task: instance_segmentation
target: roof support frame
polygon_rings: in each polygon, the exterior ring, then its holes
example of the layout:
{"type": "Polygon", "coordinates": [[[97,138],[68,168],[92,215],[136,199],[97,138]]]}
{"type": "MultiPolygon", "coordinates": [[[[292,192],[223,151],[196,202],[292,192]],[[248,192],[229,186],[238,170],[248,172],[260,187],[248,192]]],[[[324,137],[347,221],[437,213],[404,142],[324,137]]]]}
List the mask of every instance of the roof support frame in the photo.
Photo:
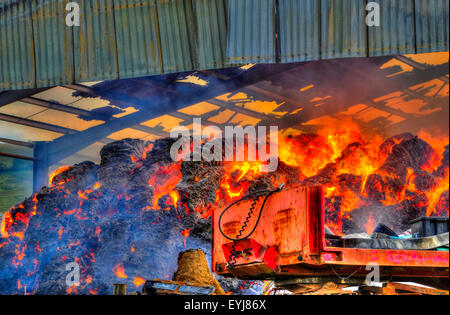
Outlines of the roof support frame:
{"type": "MultiPolygon", "coordinates": [[[[238,90],[281,73],[298,67],[305,64],[287,64],[283,65],[257,65],[227,81],[215,80],[219,82],[204,88],[202,92],[195,95],[184,93],[180,93],[177,97],[171,93],[161,98],[160,102],[150,104],[144,100],[138,99],[131,99],[126,95],[110,95],[111,98],[137,105],[144,109],[121,118],[109,121],[104,124],[90,128],[82,132],[61,137],[49,143],[48,152],[50,156],[49,161],[50,165],[54,164],[68,156],[95,142],[100,138],[103,138],[115,132],[141,123],[165,114],[169,114],[194,104],[214,98],[222,94],[238,90]]],[[[92,89],[76,85],[75,88],[91,94],[96,94],[92,89]]],[[[73,88],[70,84],[67,88],[73,88]]]]}
{"type": "Polygon", "coordinates": [[[4,106],[11,103],[18,101],[24,98],[44,91],[48,89],[49,88],[41,88],[39,89],[29,89],[25,90],[9,91],[0,92],[0,107],[4,106]]]}
{"type": "Polygon", "coordinates": [[[74,134],[78,131],[64,127],[54,125],[46,123],[36,121],[28,119],[10,115],[4,114],[0,114],[0,120],[6,121],[12,123],[18,124],[31,127],[63,134],[74,134]]]}
{"type": "Polygon", "coordinates": [[[15,154],[10,153],[0,152],[0,156],[7,157],[15,159],[18,159],[30,161],[34,161],[36,160],[32,157],[29,157],[21,155],[15,154]]]}
{"type": "Polygon", "coordinates": [[[34,144],[29,142],[19,141],[20,140],[9,139],[1,137],[0,138],[0,142],[1,142],[18,146],[26,147],[30,148],[34,148],[34,144]]]}
{"type": "MultiPolygon", "coordinates": [[[[106,115],[98,114],[85,110],[65,105],[60,104],[56,102],[48,101],[40,99],[33,97],[27,97],[20,100],[20,101],[42,107],[80,116],[89,118],[94,120],[107,121],[111,120],[116,118],[106,115]]],[[[167,136],[167,134],[156,129],[140,125],[130,127],[133,129],[161,136],[167,136]]]]}

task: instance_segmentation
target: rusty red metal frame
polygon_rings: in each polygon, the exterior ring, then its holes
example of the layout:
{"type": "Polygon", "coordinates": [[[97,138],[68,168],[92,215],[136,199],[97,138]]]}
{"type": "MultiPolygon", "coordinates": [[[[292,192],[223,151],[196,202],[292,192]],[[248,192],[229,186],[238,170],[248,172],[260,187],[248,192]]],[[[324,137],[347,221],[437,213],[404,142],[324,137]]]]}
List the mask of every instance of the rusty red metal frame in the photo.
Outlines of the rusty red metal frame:
{"type": "MultiPolygon", "coordinates": [[[[306,187],[302,186],[276,193],[268,199],[260,222],[253,235],[249,239],[237,242],[236,249],[239,253],[235,268],[227,271],[227,263],[232,243],[220,234],[217,223],[221,210],[217,210],[213,216],[213,242],[212,265],[215,272],[219,274],[231,274],[239,278],[250,279],[284,279],[288,277],[337,277],[342,282],[351,277],[365,278],[368,273],[366,266],[370,263],[379,264],[381,277],[390,279],[401,278],[449,278],[449,252],[438,251],[359,249],[335,247],[327,247],[325,236],[324,194],[321,187],[306,187]]],[[[251,201],[242,201],[224,218],[222,228],[230,237],[234,234],[247,214],[251,201]]],[[[257,208],[262,204],[260,199],[257,208]]],[[[251,220],[249,227],[255,222],[251,220]]]]}

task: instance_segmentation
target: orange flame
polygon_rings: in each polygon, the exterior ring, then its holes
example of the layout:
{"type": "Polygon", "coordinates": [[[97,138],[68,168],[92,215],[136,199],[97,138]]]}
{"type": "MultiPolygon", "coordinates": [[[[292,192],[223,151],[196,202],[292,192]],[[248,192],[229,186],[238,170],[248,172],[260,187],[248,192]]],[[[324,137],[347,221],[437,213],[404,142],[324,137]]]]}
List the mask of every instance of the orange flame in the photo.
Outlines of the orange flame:
{"type": "Polygon", "coordinates": [[[132,154],[130,154],[130,158],[134,164],[135,163],[142,161],[145,161],[147,158],[147,153],[153,150],[153,143],[149,143],[151,144],[147,145],[142,154],[141,157],[136,157],[132,154]]]}
{"type": "Polygon", "coordinates": [[[343,151],[349,144],[357,142],[362,143],[362,139],[359,130],[358,126],[353,123],[349,122],[343,124],[339,127],[331,126],[321,129],[317,135],[304,135],[300,137],[293,137],[281,138],[279,142],[279,159],[288,165],[300,167],[303,174],[308,177],[314,176],[329,163],[332,163],[341,156],[343,151]]]}
{"type": "Polygon", "coordinates": [[[435,153],[429,158],[428,163],[422,166],[422,170],[432,173],[438,169],[441,165],[442,161],[442,157],[445,151],[445,147],[449,144],[449,140],[448,136],[440,135],[432,135],[428,132],[423,130],[419,132],[418,137],[428,143],[433,149],[435,153]]]}
{"type": "MultiPolygon", "coordinates": [[[[65,171],[69,170],[72,167],[68,166],[62,166],[52,173],[49,178],[49,186],[53,187],[53,179],[58,175],[64,172],[65,171]]],[[[61,185],[65,183],[65,181],[63,181],[56,184],[57,185],[61,185]]]]}
{"type": "Polygon", "coordinates": [[[121,264],[116,265],[113,269],[114,274],[119,278],[124,279],[128,277],[125,272],[124,268],[123,263],[119,263],[121,264]]]}
{"type": "MultiPolygon", "coordinates": [[[[404,186],[397,191],[393,191],[391,186],[385,184],[385,180],[393,180],[402,181],[393,174],[387,174],[380,169],[395,146],[403,140],[397,139],[380,150],[381,145],[385,142],[380,136],[374,135],[370,141],[366,141],[361,135],[359,127],[351,123],[341,127],[327,127],[319,131],[317,135],[304,135],[281,138],[279,150],[280,160],[289,165],[298,167],[305,176],[310,177],[317,175],[328,166],[332,166],[332,182],[324,185],[325,197],[330,200],[330,211],[335,212],[337,220],[328,223],[334,232],[339,233],[342,229],[342,220],[345,216],[350,219],[349,214],[352,210],[367,204],[368,192],[378,195],[383,206],[396,205],[409,198],[406,191],[418,194],[425,194],[427,201],[415,200],[417,207],[427,207],[427,216],[436,213],[436,206],[440,201],[442,194],[449,189],[448,180],[448,168],[440,171],[445,173],[435,177],[433,173],[441,167],[443,154],[448,143],[448,136],[432,136],[425,132],[420,132],[418,137],[431,145],[434,150],[435,154],[430,153],[429,162],[421,168],[433,176],[438,184],[422,193],[416,186],[415,181],[417,175],[413,169],[409,169],[404,186]],[[353,185],[353,188],[341,187],[339,180],[340,175],[350,175],[354,177],[354,183],[351,179],[346,179],[346,183],[353,185]]],[[[375,223],[372,215],[367,223],[366,229],[370,230],[375,223]]]]}
{"type": "Polygon", "coordinates": [[[140,277],[135,277],[133,281],[133,284],[137,287],[139,287],[145,283],[147,281],[144,278],[140,277]]]}
{"type": "Polygon", "coordinates": [[[449,169],[447,168],[445,172],[445,176],[444,177],[439,179],[436,186],[432,189],[427,192],[425,192],[428,202],[427,212],[427,216],[430,216],[436,213],[437,208],[436,207],[441,197],[444,192],[449,190],[449,169]]]}
{"type": "Polygon", "coordinates": [[[184,245],[186,248],[186,241],[190,234],[191,229],[187,229],[182,231],[181,230],[181,235],[184,236],[184,245]]]}
{"type": "Polygon", "coordinates": [[[149,185],[153,187],[153,197],[152,204],[154,210],[160,209],[158,203],[161,197],[170,194],[174,203],[175,207],[178,200],[178,195],[173,192],[175,187],[180,181],[182,177],[181,170],[181,164],[177,163],[176,164],[160,166],[152,175],[149,181],[149,185]]]}
{"type": "Polygon", "coordinates": [[[225,193],[225,199],[228,201],[236,200],[244,196],[249,186],[250,182],[263,174],[260,171],[262,163],[258,161],[245,161],[241,162],[224,162],[224,175],[221,181],[221,187],[225,193]]]}

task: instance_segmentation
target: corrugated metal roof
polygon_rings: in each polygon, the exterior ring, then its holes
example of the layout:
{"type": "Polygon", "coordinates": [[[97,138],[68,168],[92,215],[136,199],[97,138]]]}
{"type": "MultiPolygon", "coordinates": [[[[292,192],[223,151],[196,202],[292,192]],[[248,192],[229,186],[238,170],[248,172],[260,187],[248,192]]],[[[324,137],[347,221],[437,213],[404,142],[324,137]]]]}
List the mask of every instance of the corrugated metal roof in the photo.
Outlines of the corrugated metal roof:
{"type": "Polygon", "coordinates": [[[197,0],[193,2],[194,6],[196,22],[198,53],[198,65],[199,69],[213,69],[225,67],[227,42],[227,0],[197,0]]]}
{"type": "Polygon", "coordinates": [[[33,29],[35,48],[36,78],[36,87],[43,87],[53,86],[61,84],[68,84],[74,81],[74,58],[73,35],[72,28],[67,27],[65,23],[66,13],[65,8],[69,0],[31,0],[32,12],[33,29]]]}
{"type": "Polygon", "coordinates": [[[229,0],[229,11],[228,24],[229,26],[227,55],[229,64],[267,63],[275,63],[276,59],[275,40],[275,0],[229,0]]]}
{"type": "Polygon", "coordinates": [[[320,34],[319,33],[320,28],[318,21],[320,21],[320,1],[312,0],[299,1],[295,0],[279,0],[279,32],[280,54],[281,62],[296,62],[312,60],[316,60],[320,58],[319,47],[320,34]]]}
{"type": "Polygon", "coordinates": [[[366,13],[365,9],[366,1],[362,0],[321,0],[321,55],[323,59],[350,57],[362,57],[367,55],[367,29],[365,21],[366,13]]]}
{"type": "Polygon", "coordinates": [[[75,65],[75,77],[76,81],[91,81],[113,79],[118,79],[118,64],[116,46],[115,25],[113,7],[113,0],[82,0],[79,2],[82,10],[80,16],[80,26],[73,29],[74,35],[75,65]]]}
{"type": "Polygon", "coordinates": [[[116,37],[119,72],[119,78],[125,78],[136,77],[157,74],[163,72],[161,58],[161,48],[159,39],[158,20],[155,1],[129,0],[114,0],[115,34],[113,30],[110,35],[116,37]]]}
{"type": "Polygon", "coordinates": [[[182,72],[194,69],[196,51],[195,42],[194,21],[191,1],[179,0],[157,0],[157,7],[159,27],[164,72],[182,72]]]}
{"type": "Polygon", "coordinates": [[[34,59],[34,51],[30,10],[29,4],[25,1],[7,0],[0,3],[0,90],[5,89],[20,89],[33,86],[35,82],[34,59]]]}
{"type": "Polygon", "coordinates": [[[381,13],[380,27],[369,27],[369,52],[370,56],[379,56],[393,54],[406,54],[415,52],[415,38],[413,30],[414,30],[414,0],[399,0],[395,1],[387,0],[374,0],[380,5],[381,13]]]}
{"type": "Polygon", "coordinates": [[[199,69],[212,69],[250,63],[296,62],[312,60],[348,57],[355,57],[443,51],[448,51],[449,42],[448,27],[449,0],[376,0],[381,6],[381,26],[368,28],[365,22],[367,0],[141,0],[80,0],[81,14],[81,27],[67,27],[65,21],[67,0],[0,0],[0,90],[45,87],[70,83],[146,76],[171,72],[181,72],[199,69]]]}
{"type": "Polygon", "coordinates": [[[417,53],[433,52],[440,51],[449,51],[449,0],[415,0],[416,31],[417,45],[417,53]]]}

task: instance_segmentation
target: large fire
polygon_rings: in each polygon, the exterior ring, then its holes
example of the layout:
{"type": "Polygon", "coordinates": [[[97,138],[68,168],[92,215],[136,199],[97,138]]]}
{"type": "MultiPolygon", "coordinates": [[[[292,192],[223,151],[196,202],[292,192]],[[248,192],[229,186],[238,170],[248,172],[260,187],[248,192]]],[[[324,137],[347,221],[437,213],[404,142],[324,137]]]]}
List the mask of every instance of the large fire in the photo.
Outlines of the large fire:
{"type": "MultiPolygon", "coordinates": [[[[279,150],[280,168],[275,175],[260,172],[261,161],[225,162],[214,167],[222,169],[217,186],[213,185],[213,174],[204,171],[203,175],[193,174],[191,182],[204,188],[199,191],[215,189],[215,199],[208,201],[202,196],[197,204],[190,204],[190,189],[181,189],[184,178],[183,163],[156,161],[148,168],[148,159],[154,147],[151,143],[139,156],[129,155],[130,166],[127,176],[144,176],[143,180],[134,180],[141,186],[128,188],[123,184],[108,188],[104,178],[94,178],[81,189],[76,184],[71,167],[60,168],[51,176],[50,185],[44,190],[47,195],[55,194],[66,197],[67,205],[46,205],[45,212],[53,211],[61,224],[50,227],[59,244],[55,251],[75,251],[75,258],[63,254],[59,259],[65,262],[75,261],[83,267],[80,287],[68,289],[67,293],[77,293],[84,288],[94,295],[100,291],[93,283],[89,268],[97,259],[95,249],[103,240],[104,227],[98,223],[106,216],[112,217],[121,211],[133,215],[140,220],[145,213],[176,211],[178,216],[199,212],[203,218],[208,218],[214,207],[221,207],[242,197],[259,183],[274,188],[281,182],[301,184],[322,185],[325,191],[327,218],[327,226],[337,234],[345,233],[344,221],[356,221],[364,209],[363,221],[359,224],[360,230],[371,233],[377,223],[381,223],[379,217],[379,208],[384,207],[396,211],[407,211],[411,208],[424,210],[423,215],[433,216],[448,215],[449,170],[448,165],[448,135],[432,135],[422,131],[417,137],[407,134],[385,139],[378,135],[365,135],[356,124],[350,122],[339,127],[328,126],[313,134],[302,134],[279,137],[279,150]],[[78,222],[90,233],[89,239],[72,239],[71,222],[78,222]],[[76,251],[85,242],[92,244],[87,251],[76,251]],[[296,169],[295,173],[284,173],[285,168],[296,169]],[[89,212],[94,205],[95,213],[89,212]]],[[[6,246],[14,246],[13,268],[25,268],[28,275],[33,275],[42,263],[43,248],[41,243],[28,243],[23,241],[32,218],[47,215],[41,207],[42,191],[4,214],[1,225],[0,249],[6,246]],[[23,264],[32,249],[34,254],[31,265],[23,264]]],[[[110,269],[117,279],[131,278],[137,288],[145,281],[141,274],[128,274],[122,262],[110,269]]],[[[190,228],[181,228],[176,237],[182,238],[184,246],[194,231],[190,228]]],[[[137,247],[130,243],[126,250],[131,254],[136,254],[137,247]]],[[[158,224],[161,219],[159,215],[154,218],[153,224],[158,224]]],[[[112,180],[121,180],[120,175],[114,175],[112,180]]],[[[25,285],[22,278],[19,287],[25,285]]]]}

